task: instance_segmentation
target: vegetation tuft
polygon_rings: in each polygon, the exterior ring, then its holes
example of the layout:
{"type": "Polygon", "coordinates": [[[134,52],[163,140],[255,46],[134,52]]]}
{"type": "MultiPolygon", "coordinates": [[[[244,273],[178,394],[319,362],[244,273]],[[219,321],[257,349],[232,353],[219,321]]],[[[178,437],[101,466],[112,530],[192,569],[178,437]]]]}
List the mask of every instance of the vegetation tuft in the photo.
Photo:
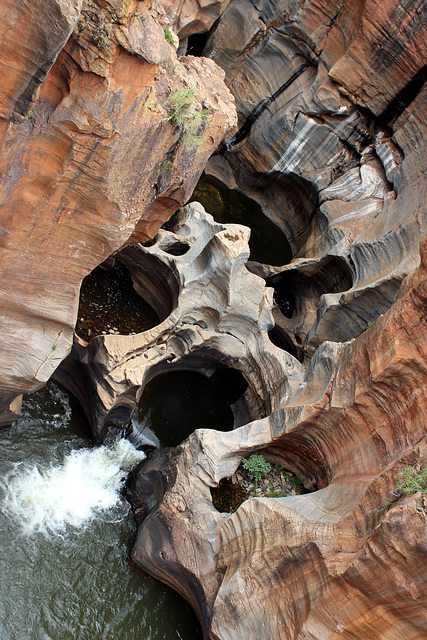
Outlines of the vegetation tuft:
{"type": "Polygon", "coordinates": [[[198,98],[193,89],[187,87],[183,87],[171,91],[165,105],[168,115],[168,120],[182,132],[182,142],[189,148],[193,148],[199,144],[200,140],[200,131],[206,121],[207,115],[207,110],[201,106],[198,98]]]}
{"type": "Polygon", "coordinates": [[[166,27],[165,26],[164,31],[165,40],[173,47],[174,45],[173,35],[168,27],[166,27]]]}
{"type": "Polygon", "coordinates": [[[397,487],[397,490],[405,494],[413,494],[421,491],[423,495],[427,495],[427,463],[422,466],[420,465],[407,466],[398,472],[398,478],[400,482],[397,487]]]}
{"type": "Polygon", "coordinates": [[[260,454],[253,453],[249,458],[242,461],[242,466],[247,472],[250,478],[255,484],[257,487],[257,483],[263,478],[263,476],[271,471],[271,464],[265,460],[263,456],[260,454]]]}

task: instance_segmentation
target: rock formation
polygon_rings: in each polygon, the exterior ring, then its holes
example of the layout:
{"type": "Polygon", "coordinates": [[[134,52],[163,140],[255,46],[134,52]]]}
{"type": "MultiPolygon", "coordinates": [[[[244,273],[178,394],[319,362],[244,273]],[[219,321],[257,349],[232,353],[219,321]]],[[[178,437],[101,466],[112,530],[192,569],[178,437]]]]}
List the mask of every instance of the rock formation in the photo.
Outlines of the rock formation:
{"type": "Polygon", "coordinates": [[[161,230],[147,248],[139,244],[130,245],[117,255],[130,270],[135,288],[153,307],[162,322],[156,327],[135,336],[117,335],[98,336],[88,344],[76,337],[72,352],[55,376],[79,399],[89,418],[98,440],[102,440],[109,424],[127,425],[144,386],[156,375],[176,369],[194,369],[210,376],[218,367],[238,369],[246,379],[249,388],[234,408],[237,424],[243,424],[256,417],[269,415],[276,404],[284,384],[298,387],[301,379],[299,363],[288,354],[271,343],[267,332],[273,327],[271,289],[266,289],[264,281],[247,270],[249,229],[236,225],[216,224],[198,203],[188,205],[182,210],[171,231],[161,230]]]}
{"type": "Polygon", "coordinates": [[[130,245],[118,255],[130,268],[136,289],[154,305],[162,323],[138,336],[98,336],[88,345],[77,338],[73,351],[56,373],[57,379],[79,397],[100,440],[106,437],[110,427],[126,428],[145,384],[159,374],[176,369],[195,369],[209,375],[223,365],[241,370],[249,386],[234,408],[237,428],[229,433],[199,429],[178,448],[159,452],[139,470],[130,488],[136,514],[141,523],[132,558],[137,566],[176,588],[195,608],[208,638],[317,638],[331,637],[382,638],[418,638],[423,628],[421,601],[425,587],[424,568],[417,558],[425,553],[425,500],[420,494],[401,500],[396,490],[398,469],[425,460],[425,396],[423,389],[427,374],[423,314],[427,292],[427,242],[423,243],[421,267],[405,280],[391,309],[351,342],[324,342],[305,366],[269,340],[274,323],[272,311],[272,290],[246,269],[248,231],[240,226],[215,224],[197,203],[183,209],[169,231],[161,230],[149,247],[130,245]],[[319,487],[313,494],[283,498],[255,498],[247,501],[233,514],[218,513],[213,505],[210,489],[235,472],[243,456],[260,449],[268,459],[304,476],[307,486],[319,487]],[[396,577],[385,592],[383,585],[389,571],[396,577]],[[334,601],[349,598],[353,605],[337,608],[334,601]],[[401,539],[404,526],[409,532],[401,539]]]}
{"type": "MultiPolygon", "coordinates": [[[[352,273],[353,285],[339,288],[325,280],[317,291],[316,311],[321,307],[319,318],[294,317],[292,343],[296,353],[302,346],[311,353],[325,340],[349,340],[389,307],[403,278],[418,264],[418,245],[425,232],[426,183],[421,167],[425,166],[425,140],[421,133],[425,106],[425,41],[421,22],[417,17],[421,4],[415,2],[410,10],[399,3],[320,3],[269,2],[260,4],[244,0],[229,4],[204,50],[226,70],[226,81],[236,99],[240,129],[209,162],[207,171],[260,202],[265,213],[286,232],[296,260],[284,270],[268,270],[269,275],[283,271],[282,281],[290,280],[291,295],[301,270],[325,278],[325,256],[339,256],[344,273],[347,265],[352,273]],[[393,36],[387,29],[393,23],[393,36]]],[[[267,274],[265,268],[255,272],[267,274]]]]}
{"type": "Polygon", "coordinates": [[[13,419],[7,407],[20,393],[32,390],[46,381],[70,349],[76,319],[80,282],[94,267],[127,242],[132,234],[140,240],[154,236],[159,228],[190,195],[209,156],[235,121],[233,101],[223,83],[223,72],[210,60],[190,57],[178,60],[174,44],[178,41],[164,11],[155,11],[148,2],[55,2],[15,5],[3,14],[3,31],[0,141],[2,206],[1,211],[1,357],[3,364],[0,380],[2,422],[13,419]],[[27,20],[26,11],[35,19],[27,20]]]}
{"type": "Polygon", "coordinates": [[[146,384],[163,372],[189,368],[210,376],[225,366],[244,376],[248,388],[234,404],[235,428],[231,433],[198,429],[177,448],[154,452],[133,477],[129,489],[140,525],[132,556],[134,564],[180,591],[197,611],[205,637],[214,640],[333,640],[418,640],[427,635],[425,619],[426,498],[419,492],[404,498],[397,489],[400,469],[426,459],[426,376],[425,314],[427,291],[425,140],[425,50],[421,1],[316,2],[232,0],[225,2],[138,3],[96,5],[58,5],[56,17],[62,28],[37,54],[37,72],[20,57],[18,75],[5,84],[3,127],[5,181],[4,286],[4,408],[17,394],[45,380],[68,351],[81,278],[113,252],[130,270],[136,291],[154,307],[161,323],[138,335],[97,336],[88,344],[75,334],[72,351],[54,375],[79,398],[99,442],[118,430],[138,429],[130,422],[146,384]],[[291,263],[277,267],[249,262],[247,227],[219,224],[196,203],[182,208],[164,229],[159,227],[188,197],[205,162],[234,122],[231,102],[215,63],[221,66],[237,106],[239,122],[208,162],[206,171],[258,201],[266,214],[285,232],[294,253],[291,263]],[[216,511],[209,490],[236,471],[243,457],[254,451],[302,476],[311,493],[283,498],[251,498],[231,514],[216,511]],[[175,57],[186,49],[187,36],[212,28],[204,53],[213,59],[175,57]]]}

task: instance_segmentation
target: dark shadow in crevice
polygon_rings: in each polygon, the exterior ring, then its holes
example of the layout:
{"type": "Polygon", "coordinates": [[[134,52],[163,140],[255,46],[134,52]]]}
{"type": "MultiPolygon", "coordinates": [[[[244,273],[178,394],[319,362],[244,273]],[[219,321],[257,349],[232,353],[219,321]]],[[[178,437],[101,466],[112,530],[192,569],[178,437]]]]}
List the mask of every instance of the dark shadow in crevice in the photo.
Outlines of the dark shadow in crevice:
{"type": "Polygon", "coordinates": [[[212,215],[217,222],[225,224],[232,223],[245,225],[251,229],[251,234],[249,242],[251,260],[265,264],[280,266],[289,263],[292,257],[292,252],[285,234],[278,225],[264,215],[262,208],[255,200],[234,189],[228,188],[223,182],[209,175],[202,175],[193,193],[190,202],[195,201],[201,203],[207,212],[212,215]]]}
{"type": "Polygon", "coordinates": [[[287,270],[266,279],[267,286],[274,287],[274,299],[282,314],[289,319],[295,317],[301,309],[301,303],[306,299],[317,299],[322,295],[328,293],[337,293],[349,290],[353,284],[353,274],[346,260],[338,256],[326,256],[320,260],[306,264],[293,270],[287,270]]]}
{"type": "Polygon", "coordinates": [[[304,357],[303,349],[299,348],[294,344],[289,336],[285,330],[276,324],[275,327],[268,332],[269,339],[274,345],[290,354],[297,359],[302,362],[304,357]]]}
{"type": "Polygon", "coordinates": [[[189,55],[199,57],[203,56],[203,52],[210,32],[206,32],[202,33],[197,33],[193,34],[188,37],[186,55],[189,55]]]}
{"type": "Polygon", "coordinates": [[[221,368],[210,377],[195,371],[178,369],[158,375],[149,381],[145,386],[138,404],[138,429],[142,432],[148,430],[156,436],[162,446],[173,447],[178,445],[198,428],[205,428],[226,431],[233,429],[235,421],[231,405],[243,395],[247,387],[247,383],[240,372],[226,368],[221,368]]]}
{"type": "Polygon", "coordinates": [[[190,248],[189,244],[177,241],[175,241],[167,245],[161,246],[161,250],[170,255],[177,256],[177,257],[186,254],[190,248]]]}

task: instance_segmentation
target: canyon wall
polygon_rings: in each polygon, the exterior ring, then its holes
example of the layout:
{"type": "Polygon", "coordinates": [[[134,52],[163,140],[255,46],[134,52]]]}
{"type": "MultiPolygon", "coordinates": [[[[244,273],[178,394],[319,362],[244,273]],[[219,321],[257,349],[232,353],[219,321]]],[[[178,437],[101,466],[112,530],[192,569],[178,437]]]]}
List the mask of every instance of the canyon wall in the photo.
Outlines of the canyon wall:
{"type": "MultiPolygon", "coordinates": [[[[1,280],[0,353],[3,364],[0,380],[0,422],[10,422],[19,408],[19,396],[42,385],[71,349],[81,281],[95,267],[132,238],[147,240],[189,198],[206,161],[235,121],[234,101],[223,83],[224,74],[210,59],[177,58],[174,29],[183,16],[177,11],[169,15],[158,3],[132,1],[118,2],[51,2],[11,3],[1,18],[2,81],[0,90],[1,280]]],[[[185,5],[185,20],[189,20],[198,7],[185,5]]]]}
{"type": "Polygon", "coordinates": [[[59,4],[46,5],[30,29],[10,8],[7,51],[16,52],[16,73],[7,75],[2,98],[2,291],[3,420],[11,419],[14,397],[44,382],[70,350],[80,281],[94,267],[116,251],[131,273],[135,289],[155,307],[160,324],[140,334],[97,336],[89,343],[75,335],[73,349],[54,375],[79,398],[99,442],[118,430],[128,432],[146,383],[169,370],[192,369],[210,376],[223,367],[238,369],[248,387],[234,405],[236,429],[227,433],[198,428],[180,447],[156,452],[136,473],[129,488],[140,527],[131,558],[137,566],[181,591],[197,612],[206,638],[213,640],[338,640],[419,640],[427,635],[425,620],[426,497],[419,492],[406,497],[397,489],[402,468],[426,464],[426,380],[425,317],[427,280],[425,144],[425,18],[421,1],[312,2],[232,0],[225,2],[59,4]],[[294,255],[290,264],[274,267],[249,261],[248,228],[217,223],[198,204],[186,205],[165,230],[158,227],[188,198],[205,163],[207,172],[256,200],[288,238],[294,255]],[[282,498],[251,498],[231,514],[215,510],[210,490],[235,473],[243,457],[254,451],[302,476],[310,493],[282,498]],[[203,58],[181,57],[190,35],[210,30],[203,58]],[[12,45],[13,36],[37,47],[12,45]],[[233,94],[240,122],[235,124],[233,94]]]}

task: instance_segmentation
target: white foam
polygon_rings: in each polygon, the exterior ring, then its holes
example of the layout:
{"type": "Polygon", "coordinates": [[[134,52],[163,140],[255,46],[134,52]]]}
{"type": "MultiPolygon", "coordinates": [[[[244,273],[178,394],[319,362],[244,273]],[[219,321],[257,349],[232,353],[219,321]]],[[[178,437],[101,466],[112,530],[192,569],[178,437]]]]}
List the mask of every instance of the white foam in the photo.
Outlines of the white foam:
{"type": "Polygon", "coordinates": [[[67,525],[79,528],[90,520],[101,511],[113,508],[120,500],[120,489],[127,473],[139,462],[145,458],[145,453],[136,450],[128,440],[122,439],[112,445],[74,451],[65,458],[62,464],[48,465],[44,467],[31,466],[20,464],[2,481],[2,487],[5,494],[2,507],[5,512],[19,522],[26,533],[30,534],[35,531],[58,533],[64,531],[67,525]]]}

